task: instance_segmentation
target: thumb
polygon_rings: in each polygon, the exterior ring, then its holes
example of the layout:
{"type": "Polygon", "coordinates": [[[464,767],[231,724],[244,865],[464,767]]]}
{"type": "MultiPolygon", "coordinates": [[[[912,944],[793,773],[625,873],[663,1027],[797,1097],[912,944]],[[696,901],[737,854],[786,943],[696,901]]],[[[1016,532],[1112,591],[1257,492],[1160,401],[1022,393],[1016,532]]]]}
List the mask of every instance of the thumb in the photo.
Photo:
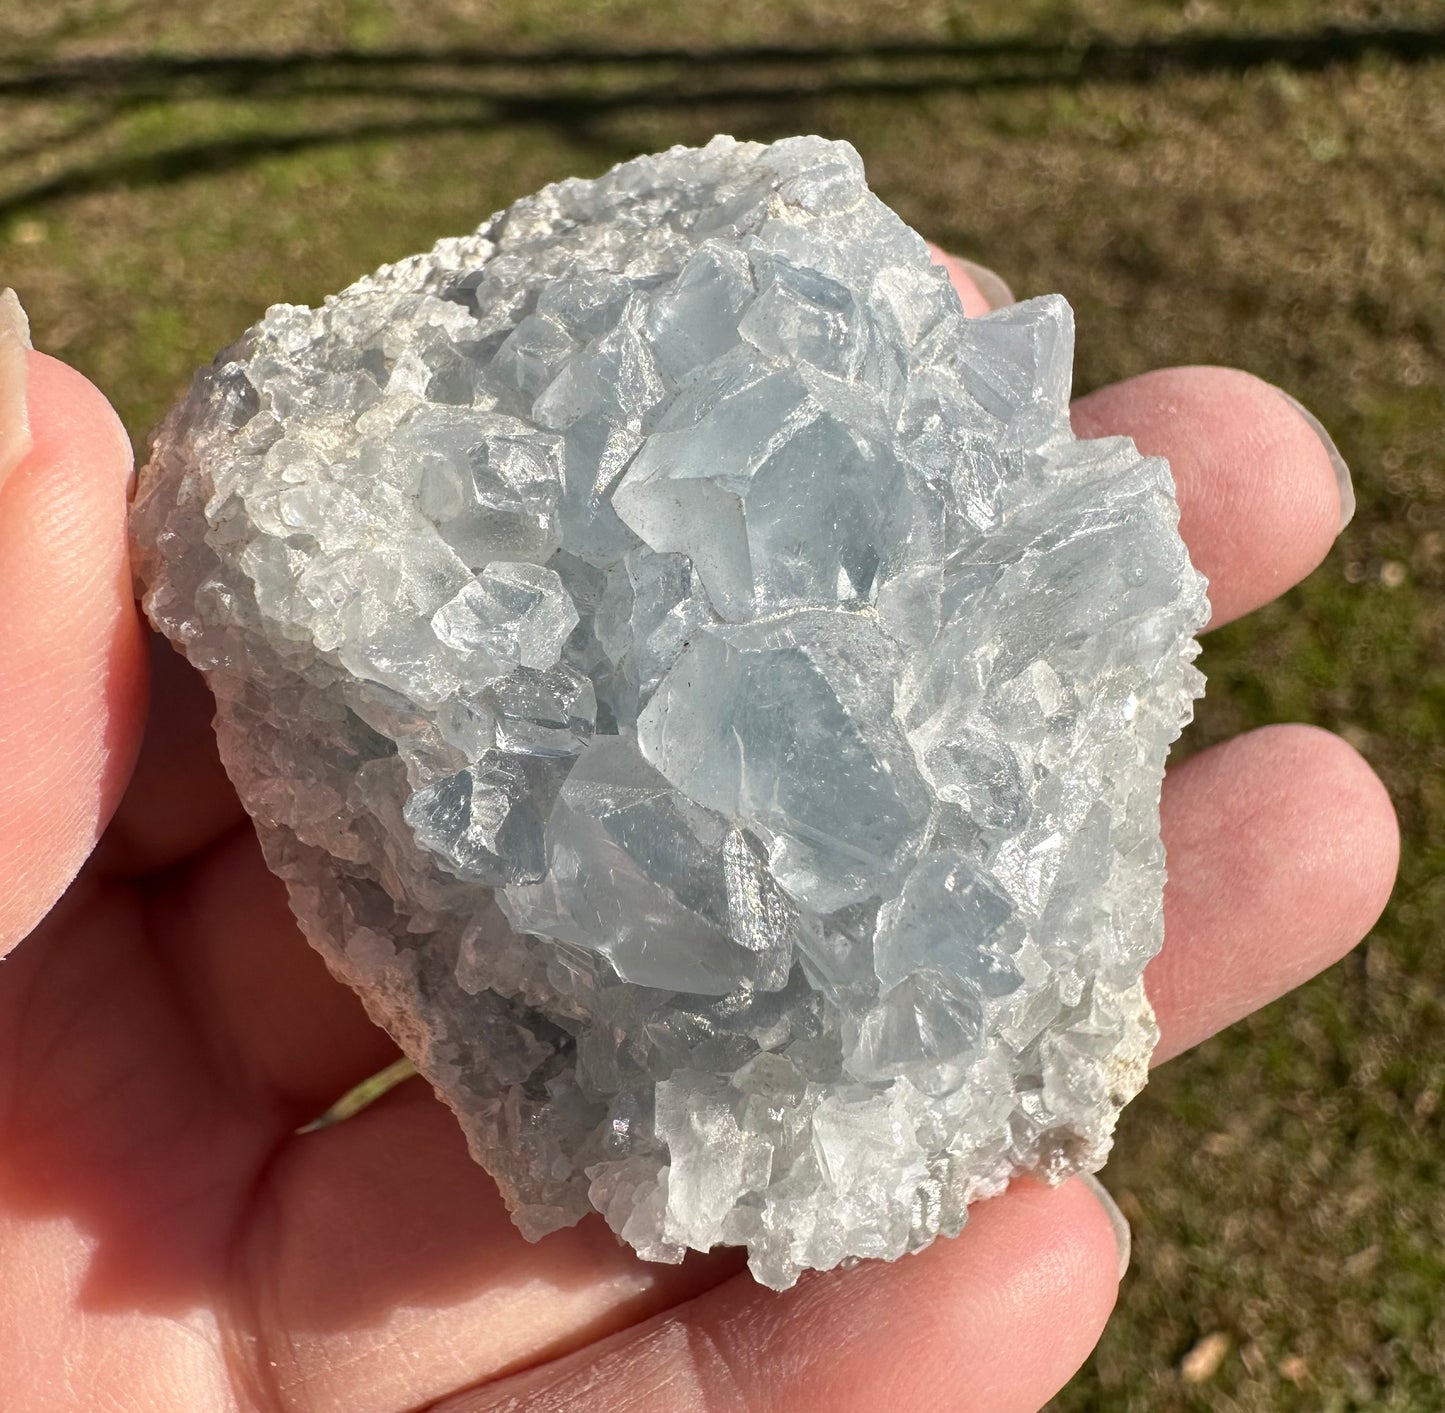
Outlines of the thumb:
{"type": "Polygon", "coordinates": [[[115,807],[130,770],[144,717],[146,672],[142,630],[132,596],[126,552],[126,497],[132,457],[122,426],[103,396],[80,374],[46,355],[13,349],[0,363],[0,454],[20,453],[0,488],[0,955],[4,955],[44,916],[81,868],[115,807]],[[28,412],[29,448],[19,413],[28,412]]]}

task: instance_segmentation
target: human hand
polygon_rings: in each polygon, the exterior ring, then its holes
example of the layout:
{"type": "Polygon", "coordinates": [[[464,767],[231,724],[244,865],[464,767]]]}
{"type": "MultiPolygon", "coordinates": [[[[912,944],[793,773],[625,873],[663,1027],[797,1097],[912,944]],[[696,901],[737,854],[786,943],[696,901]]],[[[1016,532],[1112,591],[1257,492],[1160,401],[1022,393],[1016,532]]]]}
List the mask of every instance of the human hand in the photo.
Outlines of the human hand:
{"type": "MultiPolygon", "coordinates": [[[[1030,1413],[1069,1377],[1093,1345],[1116,1296],[1118,1263],[1109,1216],[1081,1182],[1049,1190],[1027,1181],[974,1209],[964,1234],[907,1259],[807,1277],[782,1295],[755,1286],[731,1251],[667,1267],[641,1263],[594,1218],[532,1247],[518,1236],[445,1107],[413,1080],[345,1123],[300,1136],[294,1131],[396,1053],[300,936],[215,757],[207,690],[169,648],[150,648],[131,601],[123,520],[129,452],[115,417],[91,385],[52,359],[30,355],[33,452],[0,492],[0,940],[0,952],[30,933],[0,971],[0,1375],[10,1413],[108,1409],[155,1413],[404,1413],[615,1413],[869,1413],[891,1405],[917,1413],[1030,1413]]],[[[1382,786],[1348,745],[1311,727],[1268,727],[1197,755],[1169,771],[1162,807],[1169,862],[1165,949],[1147,973],[1167,1059],[1327,966],[1366,932],[1389,894],[1399,841],[1382,786]]],[[[1125,433],[1172,460],[1190,552],[1210,581],[1215,625],[1269,601],[1316,566],[1338,531],[1341,502],[1329,456],[1300,413],[1276,391],[1240,372],[1203,368],[1155,372],[1080,399],[1073,415],[1081,435],[1125,433]]],[[[951,268],[970,313],[987,307],[977,281],[951,268]]]]}

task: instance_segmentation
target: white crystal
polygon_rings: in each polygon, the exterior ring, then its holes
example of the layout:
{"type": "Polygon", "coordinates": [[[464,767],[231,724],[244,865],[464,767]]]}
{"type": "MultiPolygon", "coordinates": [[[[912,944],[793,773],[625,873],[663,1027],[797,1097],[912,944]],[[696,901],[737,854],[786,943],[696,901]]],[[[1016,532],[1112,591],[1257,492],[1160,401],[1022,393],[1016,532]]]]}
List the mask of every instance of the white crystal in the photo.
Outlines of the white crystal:
{"type": "Polygon", "coordinates": [[[432,630],[441,642],[463,654],[487,654],[499,663],[546,669],[560,661],[562,647],[579,621],[577,610],[557,573],[543,566],[525,563],[495,562],[486,565],[432,616],[432,630]]]}
{"type": "Polygon", "coordinates": [[[855,1256],[893,1257],[961,1227],[968,1204],[1026,1171],[1053,1180],[1103,1163],[1120,1106],[1141,1086],[1155,1032],[1141,977],[1162,936],[1158,793],[1165,756],[1203,683],[1191,664],[1207,604],[1180,540],[1169,468],[1120,439],[1078,443],[1067,425],[1073,324],[1066,302],[1049,296],[969,321],[920,240],[868,191],[852,148],[810,137],[763,146],[721,139],[545,189],[465,236],[364,279],[317,310],[281,305],[203,373],[160,431],[133,512],[137,567],[149,615],[211,676],[223,756],[305,930],[451,1105],[531,1238],[597,1210],[647,1258],[676,1261],[684,1248],[745,1243],[757,1277],[775,1286],[855,1256]]]}

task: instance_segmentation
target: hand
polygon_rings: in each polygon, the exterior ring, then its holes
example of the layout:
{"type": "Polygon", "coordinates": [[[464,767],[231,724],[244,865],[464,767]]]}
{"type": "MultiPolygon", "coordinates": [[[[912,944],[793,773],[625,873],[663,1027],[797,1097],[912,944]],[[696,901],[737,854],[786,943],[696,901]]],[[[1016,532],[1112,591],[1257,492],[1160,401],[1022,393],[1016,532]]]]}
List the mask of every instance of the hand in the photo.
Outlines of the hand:
{"type": "MultiPolygon", "coordinates": [[[[33,452],[0,493],[0,951],[29,934],[0,972],[0,1361],[9,1413],[113,1409],[152,1413],[404,1413],[532,1413],[822,1413],[1035,1411],[1087,1356],[1115,1300],[1118,1261],[1109,1216],[1080,1181],[1049,1191],[1028,1181],[974,1210],[964,1235],[901,1261],[807,1277],[781,1296],[755,1286],[731,1251],[668,1267],[640,1263],[593,1218],[534,1247],[520,1239],[445,1108],[413,1080],[348,1122],[298,1137],[295,1130],[396,1054],[300,936],[214,756],[206,689],[167,647],[151,651],[131,601],[123,538],[129,452],[115,417],[91,385],[53,359],[30,355],[33,452]]],[[[1170,870],[1166,947],[1147,975],[1163,1032],[1158,1060],[1178,1053],[1333,962],[1369,929],[1389,893],[1399,842],[1382,785],[1347,744],[1313,728],[1260,729],[1171,769],[1162,801],[1170,870]]],[[[1210,581],[1216,625],[1269,601],[1319,563],[1340,526],[1340,499],[1328,454],[1299,412],[1275,390],[1240,372],[1199,367],[1152,373],[1081,399],[1073,414],[1081,434],[1127,433],[1173,462],[1191,554],[1210,581]]],[[[976,280],[953,270],[970,312],[986,308],[976,280]]]]}

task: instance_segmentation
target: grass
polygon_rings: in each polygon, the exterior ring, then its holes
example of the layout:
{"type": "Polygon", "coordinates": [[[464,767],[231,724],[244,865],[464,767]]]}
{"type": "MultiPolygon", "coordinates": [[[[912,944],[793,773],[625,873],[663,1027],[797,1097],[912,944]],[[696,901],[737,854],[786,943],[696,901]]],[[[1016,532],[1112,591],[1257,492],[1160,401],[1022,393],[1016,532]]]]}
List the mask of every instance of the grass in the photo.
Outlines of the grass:
{"type": "Polygon", "coordinates": [[[1125,1117],[1109,1179],[1136,1228],[1135,1262],[1104,1343],[1054,1413],[1438,1412],[1445,1378],[1445,963],[1445,432],[1445,56],[1345,46],[1270,57],[1259,36],[1369,25],[1445,29],[1441,4],[916,0],[860,6],[841,0],[736,0],[725,8],[640,0],[435,3],[429,41],[490,52],[688,45],[698,59],[548,65],[462,62],[404,72],[314,63],[302,76],[253,73],[229,90],[220,79],[116,80],[17,92],[2,80],[60,57],[390,47],[418,44],[417,3],[110,0],[0,1],[0,52],[28,58],[0,75],[0,277],[24,294],[39,344],[75,362],[112,395],[138,442],[190,372],[276,300],[313,301],[378,263],[459,231],[541,182],[720,130],[764,138],[810,129],[853,140],[882,195],[935,240],[996,266],[1021,294],[1062,289],[1078,309],[1081,389],[1167,363],[1231,362],[1287,386],[1324,416],[1356,474],[1361,510],[1323,568],[1276,605],[1210,638],[1196,746],[1271,720],[1308,720],[1344,733],[1381,772],[1399,808],[1407,846],[1392,908],[1367,943],[1324,977],[1167,1068],[1125,1117]],[[734,44],[876,45],[903,40],[939,46],[935,56],[847,56],[785,66],[715,53],[734,44]],[[1208,63],[1128,48],[1235,35],[1208,63]],[[1183,1356],[1210,1334],[1224,1356],[1198,1383],[1183,1377],[1183,1356]],[[1039,41],[1026,60],[968,48],[1006,39],[1039,41]],[[1088,41],[1115,46],[1109,72],[1077,59],[1088,41]]]}

